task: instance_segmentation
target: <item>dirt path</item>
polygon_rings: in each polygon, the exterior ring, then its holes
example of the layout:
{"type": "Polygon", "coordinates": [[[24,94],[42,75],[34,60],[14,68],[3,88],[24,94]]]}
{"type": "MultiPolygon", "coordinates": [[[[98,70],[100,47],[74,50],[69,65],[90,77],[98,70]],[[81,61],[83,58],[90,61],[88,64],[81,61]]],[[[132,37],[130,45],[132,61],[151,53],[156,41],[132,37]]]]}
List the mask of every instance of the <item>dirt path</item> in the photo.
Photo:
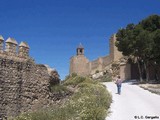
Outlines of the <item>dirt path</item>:
{"type": "Polygon", "coordinates": [[[113,98],[113,102],[111,105],[111,110],[110,108],[111,113],[109,117],[106,118],[106,120],[160,120],[160,95],[157,95],[152,93],[148,91],[143,89],[136,85],[133,85],[132,82],[124,83],[122,85],[122,93],[121,95],[115,94],[117,93],[117,89],[115,84],[112,82],[108,82],[110,83],[104,83],[107,87],[107,88],[111,93],[113,98]]]}

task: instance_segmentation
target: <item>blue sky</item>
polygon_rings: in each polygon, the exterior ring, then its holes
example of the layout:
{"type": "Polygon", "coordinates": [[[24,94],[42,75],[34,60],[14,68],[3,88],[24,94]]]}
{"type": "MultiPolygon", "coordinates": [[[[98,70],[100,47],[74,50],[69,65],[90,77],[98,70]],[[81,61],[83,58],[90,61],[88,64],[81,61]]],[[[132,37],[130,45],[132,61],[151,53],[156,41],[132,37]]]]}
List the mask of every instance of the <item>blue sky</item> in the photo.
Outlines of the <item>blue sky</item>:
{"type": "Polygon", "coordinates": [[[109,39],[112,34],[116,33],[118,29],[125,26],[130,23],[137,23],[141,20],[152,14],[156,14],[160,15],[160,0],[0,0],[0,34],[6,39],[9,37],[14,37],[20,44],[20,41],[25,41],[29,44],[30,48],[30,55],[35,59],[36,63],[48,64],[50,66],[56,69],[59,73],[63,80],[69,72],[69,65],[70,57],[76,54],[76,48],[80,42],[82,43],[85,49],[85,54],[89,60],[93,60],[101,56],[109,55],[109,39]]]}

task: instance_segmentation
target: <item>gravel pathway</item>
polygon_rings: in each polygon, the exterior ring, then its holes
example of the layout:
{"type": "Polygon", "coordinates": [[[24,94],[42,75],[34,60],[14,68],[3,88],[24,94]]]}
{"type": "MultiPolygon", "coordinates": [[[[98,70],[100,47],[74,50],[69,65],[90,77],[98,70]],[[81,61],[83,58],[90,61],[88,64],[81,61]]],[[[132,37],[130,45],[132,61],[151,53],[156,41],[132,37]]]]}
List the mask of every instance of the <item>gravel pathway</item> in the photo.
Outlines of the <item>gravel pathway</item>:
{"type": "Polygon", "coordinates": [[[105,119],[108,120],[160,120],[160,95],[157,95],[150,92],[139,87],[139,86],[131,84],[134,82],[123,83],[122,86],[122,91],[121,95],[116,94],[117,92],[117,90],[116,85],[112,82],[108,82],[110,83],[102,83],[107,86],[107,89],[111,92],[113,100],[110,111],[111,111],[110,115],[105,119]]]}

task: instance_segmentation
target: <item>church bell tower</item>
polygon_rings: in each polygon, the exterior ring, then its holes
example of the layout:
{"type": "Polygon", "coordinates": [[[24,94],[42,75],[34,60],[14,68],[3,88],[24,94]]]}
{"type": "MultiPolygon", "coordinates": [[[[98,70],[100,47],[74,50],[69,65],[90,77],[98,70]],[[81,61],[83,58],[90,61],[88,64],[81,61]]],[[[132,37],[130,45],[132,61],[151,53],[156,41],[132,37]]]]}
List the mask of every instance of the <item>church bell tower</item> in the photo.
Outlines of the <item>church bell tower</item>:
{"type": "Polygon", "coordinates": [[[77,54],[75,56],[71,57],[70,62],[70,75],[72,75],[72,73],[75,73],[81,76],[85,76],[89,75],[89,61],[84,55],[84,46],[83,48],[82,44],[79,44],[77,48],[76,47],[76,52],[77,54]]]}
{"type": "Polygon", "coordinates": [[[81,43],[80,43],[78,47],[77,48],[77,56],[80,55],[84,55],[84,48],[81,43]]]}

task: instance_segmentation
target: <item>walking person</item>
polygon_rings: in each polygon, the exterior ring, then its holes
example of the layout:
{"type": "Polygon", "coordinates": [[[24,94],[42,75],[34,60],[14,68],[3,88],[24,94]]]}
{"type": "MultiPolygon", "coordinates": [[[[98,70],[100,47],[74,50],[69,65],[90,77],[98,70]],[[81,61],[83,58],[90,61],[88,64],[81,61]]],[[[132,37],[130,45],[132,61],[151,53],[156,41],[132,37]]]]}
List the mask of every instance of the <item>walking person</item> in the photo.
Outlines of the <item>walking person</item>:
{"type": "Polygon", "coordinates": [[[115,83],[117,86],[117,92],[120,96],[121,92],[122,81],[120,77],[120,76],[118,76],[115,83]]]}

